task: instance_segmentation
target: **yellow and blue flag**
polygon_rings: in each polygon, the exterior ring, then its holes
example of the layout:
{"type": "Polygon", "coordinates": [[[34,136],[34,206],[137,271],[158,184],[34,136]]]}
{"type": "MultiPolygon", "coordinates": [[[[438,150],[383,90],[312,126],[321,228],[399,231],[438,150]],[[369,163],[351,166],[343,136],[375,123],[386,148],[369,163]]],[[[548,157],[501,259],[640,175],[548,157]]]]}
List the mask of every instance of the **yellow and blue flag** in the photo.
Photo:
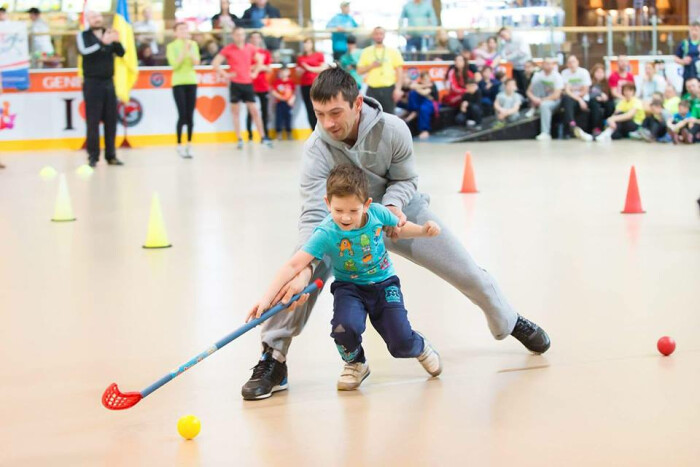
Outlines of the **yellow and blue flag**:
{"type": "Polygon", "coordinates": [[[132,25],[130,20],[128,11],[127,0],[118,0],[113,23],[113,27],[119,34],[120,41],[125,50],[125,55],[122,57],[115,57],[114,70],[114,79],[115,91],[118,99],[123,102],[128,103],[130,91],[136,82],[138,75],[138,66],[137,53],[132,25]]]}

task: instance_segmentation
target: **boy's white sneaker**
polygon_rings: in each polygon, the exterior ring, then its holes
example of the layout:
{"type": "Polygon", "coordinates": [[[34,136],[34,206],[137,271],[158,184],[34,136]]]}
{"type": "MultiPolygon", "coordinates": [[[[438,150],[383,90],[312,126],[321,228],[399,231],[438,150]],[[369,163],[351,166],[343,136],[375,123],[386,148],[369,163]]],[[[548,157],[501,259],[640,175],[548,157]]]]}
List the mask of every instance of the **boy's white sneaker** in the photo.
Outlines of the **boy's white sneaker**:
{"type": "Polygon", "coordinates": [[[349,391],[357,389],[361,384],[370,374],[370,369],[367,363],[358,362],[356,363],[346,363],[340,376],[337,382],[337,389],[341,391],[349,391]]]}
{"type": "Polygon", "coordinates": [[[593,141],[593,136],[590,134],[584,131],[579,127],[578,126],[574,128],[574,133],[577,138],[583,141],[584,141],[588,142],[593,141]]]}
{"type": "Polygon", "coordinates": [[[442,365],[439,353],[435,350],[430,342],[421,334],[417,332],[423,339],[424,343],[424,348],[422,353],[417,358],[423,367],[431,376],[435,377],[442,373],[442,365]]]}
{"type": "Polygon", "coordinates": [[[525,117],[528,118],[532,118],[535,114],[535,108],[531,108],[525,113],[525,117]]]}
{"type": "Polygon", "coordinates": [[[596,137],[596,141],[599,142],[607,142],[612,140],[611,135],[612,137],[613,130],[609,128],[607,128],[596,137]]]}
{"type": "Polygon", "coordinates": [[[539,133],[541,134],[537,135],[536,140],[541,141],[550,141],[552,138],[550,134],[546,133],[539,133]]]}

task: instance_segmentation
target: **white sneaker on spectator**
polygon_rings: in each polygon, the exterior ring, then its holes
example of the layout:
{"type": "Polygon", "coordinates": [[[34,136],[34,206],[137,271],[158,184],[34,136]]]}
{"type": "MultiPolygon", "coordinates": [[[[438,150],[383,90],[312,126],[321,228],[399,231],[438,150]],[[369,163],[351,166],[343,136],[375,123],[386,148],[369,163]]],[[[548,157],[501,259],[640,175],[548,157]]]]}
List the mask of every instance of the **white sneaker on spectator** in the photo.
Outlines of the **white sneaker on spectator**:
{"type": "Polygon", "coordinates": [[[433,347],[431,343],[420,333],[416,332],[418,334],[423,338],[424,344],[424,348],[422,353],[417,358],[423,367],[431,376],[436,377],[442,372],[442,367],[440,355],[433,347]]]}
{"type": "Polygon", "coordinates": [[[346,363],[340,376],[337,382],[337,389],[343,391],[348,391],[357,389],[361,384],[370,374],[370,370],[367,363],[358,362],[356,363],[346,363]]]}
{"type": "Polygon", "coordinates": [[[472,120],[467,120],[466,122],[466,126],[469,128],[476,126],[476,121],[472,120]]]}
{"type": "Polygon", "coordinates": [[[552,138],[550,134],[546,133],[539,133],[541,134],[537,135],[536,140],[541,141],[550,141],[552,138]]]}
{"type": "Polygon", "coordinates": [[[613,131],[611,128],[607,128],[597,136],[596,139],[597,142],[607,142],[612,140],[611,136],[612,136],[613,131]]]}
{"type": "Polygon", "coordinates": [[[588,142],[592,141],[593,139],[592,135],[584,131],[579,127],[578,126],[574,128],[574,133],[577,138],[588,142]]]}
{"type": "Polygon", "coordinates": [[[532,107],[525,113],[525,117],[528,118],[532,118],[535,114],[536,109],[533,107],[532,107]]]}

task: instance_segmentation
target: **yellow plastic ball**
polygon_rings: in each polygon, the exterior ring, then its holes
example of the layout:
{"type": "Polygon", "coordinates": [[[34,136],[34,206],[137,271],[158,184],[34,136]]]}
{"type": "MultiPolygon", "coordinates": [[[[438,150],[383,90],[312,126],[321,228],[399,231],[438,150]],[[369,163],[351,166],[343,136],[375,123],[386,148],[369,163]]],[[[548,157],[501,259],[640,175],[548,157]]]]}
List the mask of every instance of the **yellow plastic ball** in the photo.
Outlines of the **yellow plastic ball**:
{"type": "Polygon", "coordinates": [[[178,420],[177,427],[178,433],[184,438],[190,440],[194,438],[199,434],[201,427],[200,420],[196,416],[192,415],[187,415],[182,417],[178,420]]]}
{"type": "Polygon", "coordinates": [[[49,166],[46,166],[41,169],[39,175],[42,180],[50,180],[54,179],[57,175],[58,173],[53,167],[49,166]]]}

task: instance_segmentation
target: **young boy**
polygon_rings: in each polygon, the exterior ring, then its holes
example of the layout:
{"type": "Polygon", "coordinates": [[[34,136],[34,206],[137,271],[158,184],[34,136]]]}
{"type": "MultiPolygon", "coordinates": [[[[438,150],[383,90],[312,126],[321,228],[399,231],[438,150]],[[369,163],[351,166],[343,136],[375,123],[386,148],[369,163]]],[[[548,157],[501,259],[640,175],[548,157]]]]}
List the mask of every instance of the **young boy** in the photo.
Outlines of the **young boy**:
{"type": "Polygon", "coordinates": [[[483,118],[482,99],[482,95],[475,79],[471,78],[466,81],[466,91],[462,98],[462,102],[460,106],[460,112],[457,114],[456,119],[457,123],[461,125],[465,124],[469,127],[480,125],[483,118]]]}
{"type": "Polygon", "coordinates": [[[672,118],[667,121],[667,125],[675,143],[682,142],[689,144],[695,143],[696,137],[698,142],[700,142],[700,120],[693,117],[690,113],[690,102],[686,100],[682,100],[679,104],[678,109],[678,113],[674,114],[672,118]]]}
{"type": "Polygon", "coordinates": [[[494,73],[492,67],[486,65],[482,70],[482,78],[478,85],[482,95],[482,107],[489,115],[493,107],[496,97],[500,90],[501,82],[494,77],[494,73]]]}
{"type": "Polygon", "coordinates": [[[633,83],[625,83],[622,87],[622,100],[616,105],[614,114],[607,119],[607,128],[595,139],[600,142],[616,139],[628,138],[632,134],[636,132],[646,117],[641,100],[635,97],[636,87],[633,83]]]}
{"type": "Polygon", "coordinates": [[[663,109],[663,101],[660,99],[653,99],[650,104],[650,115],[645,118],[642,124],[642,128],[638,130],[640,138],[648,142],[670,142],[672,139],[668,131],[666,122],[670,118],[670,114],[663,109]]]}
{"type": "Polygon", "coordinates": [[[501,92],[497,95],[494,103],[494,107],[497,119],[502,126],[506,120],[508,123],[516,121],[519,117],[519,111],[522,104],[522,96],[516,92],[517,86],[515,79],[506,79],[505,86],[505,90],[501,92]]]}
{"type": "MultiPolygon", "coordinates": [[[[345,365],[337,384],[338,390],[356,390],[370,372],[361,343],[367,317],[386,343],[391,354],[398,358],[417,358],[427,372],[434,377],[442,372],[440,356],[422,335],[412,330],[408,320],[399,281],[384,245],[383,227],[397,227],[398,218],[382,205],[373,203],[368,194],[369,184],[364,172],[357,166],[346,164],[337,166],[331,170],[327,180],[325,201],[330,213],[314,231],[310,239],[278,272],[264,296],[250,311],[248,320],[258,317],[272,305],[272,301],[284,285],[314,260],[330,256],[336,281],[330,287],[335,299],[331,333],[345,365]]],[[[399,238],[433,237],[440,233],[440,227],[430,220],[422,226],[408,222],[400,229],[399,238]]]]}
{"type": "Polygon", "coordinates": [[[291,115],[295,100],[295,86],[293,82],[290,78],[290,70],[286,67],[282,67],[279,71],[277,77],[273,84],[272,90],[272,94],[276,101],[276,108],[275,117],[277,138],[282,141],[282,132],[283,126],[286,131],[288,140],[292,138],[292,130],[291,126],[292,114],[291,115]]]}

